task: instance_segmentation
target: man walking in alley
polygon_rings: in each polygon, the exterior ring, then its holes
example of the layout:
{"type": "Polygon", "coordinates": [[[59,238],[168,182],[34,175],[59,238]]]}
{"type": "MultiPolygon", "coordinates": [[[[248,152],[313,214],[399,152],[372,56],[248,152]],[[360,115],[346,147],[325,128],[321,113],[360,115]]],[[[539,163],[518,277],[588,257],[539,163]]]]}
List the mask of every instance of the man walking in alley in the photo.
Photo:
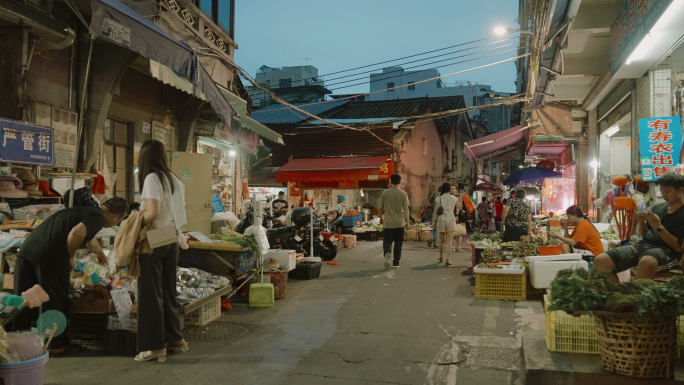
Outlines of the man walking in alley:
{"type": "Polygon", "coordinates": [[[407,194],[398,188],[401,181],[401,176],[397,174],[393,174],[390,179],[392,187],[381,194],[379,210],[380,222],[383,226],[384,235],[383,248],[385,261],[384,263],[385,269],[390,269],[392,262],[392,246],[394,243],[394,258],[393,265],[395,268],[399,267],[404,236],[404,229],[408,229],[410,225],[409,212],[409,202],[407,194]]]}
{"type": "Polygon", "coordinates": [[[495,223],[496,231],[501,231],[502,215],[504,207],[504,205],[501,201],[501,196],[498,196],[494,205],[495,223]]]}

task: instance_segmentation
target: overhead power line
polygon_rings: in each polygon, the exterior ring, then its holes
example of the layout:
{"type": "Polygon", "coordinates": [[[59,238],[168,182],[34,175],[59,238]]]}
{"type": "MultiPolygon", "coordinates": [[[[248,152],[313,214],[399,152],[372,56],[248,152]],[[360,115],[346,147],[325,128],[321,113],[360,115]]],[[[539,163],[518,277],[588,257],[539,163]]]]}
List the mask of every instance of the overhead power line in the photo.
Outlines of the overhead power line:
{"type": "MultiPolygon", "coordinates": [[[[339,74],[375,66],[415,57],[458,47],[464,46],[475,43],[495,38],[499,38],[502,36],[491,36],[484,38],[475,40],[446,47],[412,55],[402,57],[362,66],[340,71],[338,71],[299,80],[296,82],[303,82],[307,80],[311,80],[327,76],[339,74]]],[[[488,45],[494,44],[505,41],[517,38],[512,38],[504,39],[499,41],[478,46],[471,48],[477,48],[488,45]]],[[[274,89],[275,85],[266,87],[267,88],[274,89]]],[[[432,57],[432,58],[445,55],[444,54],[432,57]]],[[[420,59],[421,60],[426,60],[430,58],[420,59]]],[[[451,53],[459,52],[458,50],[451,53]]],[[[347,75],[351,77],[355,75],[347,75]]],[[[409,64],[410,62],[403,64],[409,64]]],[[[402,65],[401,63],[396,65],[402,65]]],[[[376,70],[383,69],[381,68],[376,70]]],[[[334,80],[339,78],[335,78],[334,80]]]]}

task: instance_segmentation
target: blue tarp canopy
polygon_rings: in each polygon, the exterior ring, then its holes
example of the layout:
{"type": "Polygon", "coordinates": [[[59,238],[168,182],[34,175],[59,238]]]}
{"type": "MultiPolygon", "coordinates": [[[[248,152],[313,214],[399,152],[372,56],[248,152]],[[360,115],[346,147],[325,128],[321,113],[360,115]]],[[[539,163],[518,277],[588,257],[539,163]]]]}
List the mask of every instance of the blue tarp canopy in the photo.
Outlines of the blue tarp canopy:
{"type": "Polygon", "coordinates": [[[137,12],[118,0],[91,0],[92,14],[90,25],[90,33],[96,37],[133,51],[148,59],[156,61],[170,68],[190,80],[205,96],[218,116],[224,121],[229,123],[235,113],[205,69],[200,63],[197,56],[190,46],[177,40],[137,12]]]}

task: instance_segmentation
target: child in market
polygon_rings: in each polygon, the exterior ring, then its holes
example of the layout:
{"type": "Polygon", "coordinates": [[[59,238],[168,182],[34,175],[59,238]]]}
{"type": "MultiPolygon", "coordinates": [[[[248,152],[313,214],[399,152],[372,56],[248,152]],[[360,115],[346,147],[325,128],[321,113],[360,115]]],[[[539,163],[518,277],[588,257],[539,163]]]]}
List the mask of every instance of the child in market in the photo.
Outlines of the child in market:
{"type": "Polygon", "coordinates": [[[684,249],[684,177],[675,173],[666,173],[656,182],[659,186],[662,197],[666,202],[657,204],[650,209],[636,214],[637,230],[642,240],[635,244],[616,248],[601,254],[594,261],[594,268],[611,270],[616,273],[626,270],[637,265],[637,279],[652,279],[660,267],[680,260],[684,249]]]}

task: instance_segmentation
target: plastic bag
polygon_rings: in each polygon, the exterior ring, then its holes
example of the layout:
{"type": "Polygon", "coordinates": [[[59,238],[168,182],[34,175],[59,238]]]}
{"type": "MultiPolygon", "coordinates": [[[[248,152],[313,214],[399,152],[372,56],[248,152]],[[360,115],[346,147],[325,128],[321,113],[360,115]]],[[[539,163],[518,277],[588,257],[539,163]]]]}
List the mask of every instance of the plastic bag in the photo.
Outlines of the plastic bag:
{"type": "Polygon", "coordinates": [[[25,361],[37,358],[41,356],[44,345],[43,344],[44,337],[38,335],[32,332],[13,332],[11,333],[7,333],[7,337],[9,341],[9,352],[16,354],[19,362],[25,361]]]}
{"type": "Polygon", "coordinates": [[[222,221],[226,221],[229,225],[232,231],[240,223],[240,219],[237,218],[234,213],[229,211],[226,211],[221,213],[217,213],[212,217],[211,222],[222,221]]]}
{"type": "Polygon", "coordinates": [[[270,247],[266,233],[266,229],[262,225],[262,218],[258,217],[256,220],[254,225],[246,229],[244,235],[247,236],[254,235],[256,240],[259,247],[259,251],[262,256],[266,254],[270,248],[270,247]]]}
{"type": "Polygon", "coordinates": [[[472,214],[475,211],[476,207],[475,205],[469,196],[465,195],[464,194],[463,201],[464,203],[467,211],[472,214]]]}
{"type": "Polygon", "coordinates": [[[184,250],[188,250],[189,248],[188,242],[187,240],[187,236],[181,232],[179,232],[178,237],[178,244],[180,248],[184,250]]]}

